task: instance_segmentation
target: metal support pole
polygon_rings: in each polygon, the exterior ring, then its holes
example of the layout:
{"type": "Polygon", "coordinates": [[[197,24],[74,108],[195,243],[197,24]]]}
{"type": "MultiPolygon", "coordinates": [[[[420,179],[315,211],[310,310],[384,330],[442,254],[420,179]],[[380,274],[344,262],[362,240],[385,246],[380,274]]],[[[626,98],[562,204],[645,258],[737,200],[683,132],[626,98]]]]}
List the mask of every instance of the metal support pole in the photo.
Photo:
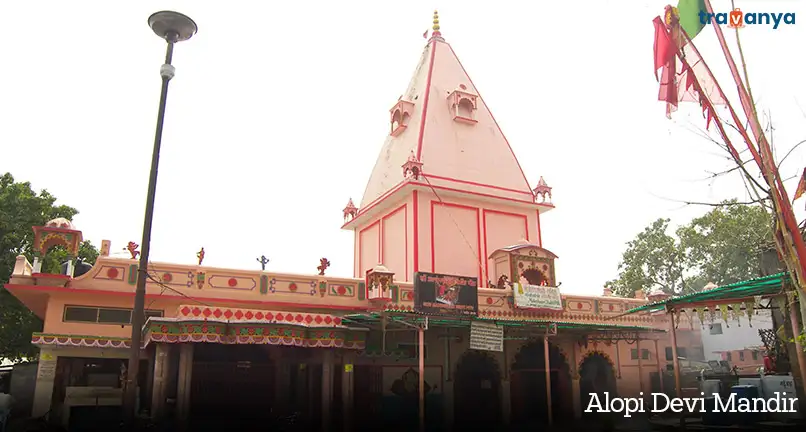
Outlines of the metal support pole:
{"type": "Polygon", "coordinates": [[[160,70],[162,78],[161,90],[156,128],[148,187],[142,238],[134,307],[131,320],[131,343],[123,403],[125,420],[129,423],[136,417],[137,382],[142,338],[142,328],[144,324],[144,309],[152,227],[160,151],[169,81],[173,76],[173,69],[171,65],[175,38],[168,37],[165,60],[160,70]]]}
{"type": "Polygon", "coordinates": [[[424,367],[424,334],[425,328],[421,326],[418,329],[418,343],[419,379],[418,385],[419,397],[419,432],[425,432],[425,384],[424,375],[425,371],[424,367]]]}
{"type": "Polygon", "coordinates": [[[675,386],[675,397],[681,397],[682,390],[681,387],[680,372],[679,357],[678,359],[677,344],[674,310],[668,312],[672,348],[673,362],[675,386]]]}
{"type": "Polygon", "coordinates": [[[552,399],[551,384],[551,370],[550,359],[549,342],[548,335],[544,335],[544,359],[545,367],[546,389],[547,401],[548,415],[547,417],[549,426],[553,425],[552,399]]]}
{"type": "Polygon", "coordinates": [[[638,368],[639,388],[639,392],[644,392],[644,380],[642,364],[642,357],[641,340],[639,335],[636,341],[637,350],[638,354],[638,368]]]}

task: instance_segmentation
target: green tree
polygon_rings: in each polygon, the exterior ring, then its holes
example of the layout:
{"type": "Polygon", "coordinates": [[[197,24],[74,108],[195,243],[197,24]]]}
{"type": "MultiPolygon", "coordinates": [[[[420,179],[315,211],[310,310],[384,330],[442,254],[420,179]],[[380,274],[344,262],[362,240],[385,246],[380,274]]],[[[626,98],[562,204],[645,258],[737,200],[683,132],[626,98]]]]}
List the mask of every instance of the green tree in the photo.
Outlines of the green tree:
{"type": "MultiPolygon", "coordinates": [[[[29,182],[15,182],[10,172],[0,176],[0,359],[4,358],[16,361],[37,356],[38,350],[31,345],[31,333],[42,330],[42,321],[3,287],[9,281],[17,256],[23,254],[32,262],[33,226],[41,226],[51,219],[59,217],[71,219],[79,212],[75,209],[65,205],[56,205],[56,198],[44,190],[38,193],[32,189],[29,182]]],[[[66,259],[66,252],[62,249],[54,249],[43,260],[42,271],[55,273],[59,271],[61,263],[66,259]]],[[[88,240],[80,245],[79,257],[89,264],[94,264],[99,252],[88,240]]]]}
{"type": "Polygon", "coordinates": [[[622,256],[622,260],[619,264],[619,277],[606,283],[607,287],[611,289],[615,295],[631,297],[638,289],[651,290],[659,288],[667,293],[677,293],[685,291],[686,283],[684,272],[686,267],[684,254],[677,239],[668,234],[670,219],[658,219],[648,226],[631,241],[627,243],[627,249],[622,256]]]}
{"type": "Polygon", "coordinates": [[[647,292],[657,289],[669,294],[677,295],[698,291],[709,282],[722,285],[758,277],[760,272],[763,252],[773,242],[772,217],[763,206],[741,204],[733,199],[722,203],[711,211],[676,229],[673,235],[669,233],[669,219],[657,219],[628,243],[618,268],[619,276],[605,284],[617,295],[631,297],[637,289],[642,289],[647,292]]]}
{"type": "Polygon", "coordinates": [[[712,282],[720,286],[760,276],[762,254],[773,245],[773,216],[761,205],[741,205],[732,200],[683,226],[677,232],[682,248],[686,255],[688,268],[706,283],[712,282]]]}

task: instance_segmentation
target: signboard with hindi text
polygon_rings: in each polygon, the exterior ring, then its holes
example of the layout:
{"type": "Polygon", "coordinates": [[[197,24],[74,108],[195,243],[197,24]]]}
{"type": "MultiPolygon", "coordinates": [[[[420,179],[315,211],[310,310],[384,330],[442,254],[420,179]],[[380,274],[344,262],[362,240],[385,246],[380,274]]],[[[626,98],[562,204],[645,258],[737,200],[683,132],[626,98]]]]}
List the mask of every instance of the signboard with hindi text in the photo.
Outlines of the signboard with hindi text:
{"type": "Polygon", "coordinates": [[[470,341],[469,339],[470,349],[488,351],[503,352],[504,336],[504,330],[503,326],[497,324],[478,321],[473,321],[471,322],[470,341]]]}
{"type": "Polygon", "coordinates": [[[468,277],[420,272],[416,272],[414,280],[414,308],[416,312],[439,315],[460,315],[473,316],[478,314],[478,279],[474,277],[468,277]]]}
{"type": "Polygon", "coordinates": [[[563,310],[562,298],[559,289],[555,287],[536,285],[528,285],[517,283],[513,285],[514,295],[514,303],[517,308],[526,309],[535,309],[561,311],[563,310]]]}

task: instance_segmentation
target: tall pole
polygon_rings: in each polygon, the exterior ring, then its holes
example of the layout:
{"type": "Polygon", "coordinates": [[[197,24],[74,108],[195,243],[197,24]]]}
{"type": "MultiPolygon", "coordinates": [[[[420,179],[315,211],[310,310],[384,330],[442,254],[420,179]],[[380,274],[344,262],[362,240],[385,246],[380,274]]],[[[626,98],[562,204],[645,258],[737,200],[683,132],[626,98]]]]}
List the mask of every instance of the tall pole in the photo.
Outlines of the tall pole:
{"type": "Polygon", "coordinates": [[[544,345],[544,353],[545,375],[546,385],[547,407],[547,413],[548,425],[551,426],[553,425],[553,407],[552,402],[551,379],[550,349],[548,336],[549,335],[545,335],[543,339],[544,345]]]}
{"type": "Polygon", "coordinates": [[[137,380],[142,339],[142,328],[144,324],[144,308],[150,249],[156,188],[158,173],[159,158],[169,82],[175,73],[171,64],[173,52],[174,42],[169,39],[166,50],[165,63],[160,70],[162,80],[157,122],[152,156],[147,195],[137,281],[135,295],[134,309],[132,313],[131,342],[129,361],[124,400],[127,415],[135,416],[137,380]]]}
{"type": "Polygon", "coordinates": [[[675,397],[681,397],[682,391],[681,386],[680,367],[677,349],[677,340],[675,322],[675,310],[668,311],[672,350],[674,375],[675,391],[675,397]]]}
{"type": "Polygon", "coordinates": [[[424,376],[425,372],[424,363],[424,334],[425,328],[421,325],[418,329],[418,366],[419,372],[418,381],[419,411],[419,432],[425,432],[425,381],[424,376]]]}
{"type": "Polygon", "coordinates": [[[149,24],[158,35],[166,40],[167,44],[164,64],[159,68],[162,82],[147,194],[143,231],[134,306],[131,318],[131,344],[123,399],[125,423],[131,425],[136,416],[137,406],[137,388],[142,340],[142,330],[145,319],[144,313],[146,288],[146,283],[149,276],[148,269],[156,188],[161,144],[169,82],[174,77],[175,69],[172,65],[173,48],[176,42],[189,39],[197,31],[196,24],[189,18],[176,12],[164,11],[153,14],[149,19],[149,24]]]}

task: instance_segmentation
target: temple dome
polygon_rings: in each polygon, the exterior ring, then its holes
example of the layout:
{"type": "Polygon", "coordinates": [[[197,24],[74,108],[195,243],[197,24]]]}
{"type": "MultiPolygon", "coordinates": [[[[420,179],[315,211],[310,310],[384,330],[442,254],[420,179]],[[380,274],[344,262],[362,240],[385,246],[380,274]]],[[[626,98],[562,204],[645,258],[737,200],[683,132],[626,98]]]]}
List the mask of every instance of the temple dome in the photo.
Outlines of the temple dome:
{"type": "Polygon", "coordinates": [[[75,227],[71,221],[65,218],[59,217],[49,221],[44,225],[47,227],[54,228],[58,228],[71,230],[75,230],[75,227]]]}

